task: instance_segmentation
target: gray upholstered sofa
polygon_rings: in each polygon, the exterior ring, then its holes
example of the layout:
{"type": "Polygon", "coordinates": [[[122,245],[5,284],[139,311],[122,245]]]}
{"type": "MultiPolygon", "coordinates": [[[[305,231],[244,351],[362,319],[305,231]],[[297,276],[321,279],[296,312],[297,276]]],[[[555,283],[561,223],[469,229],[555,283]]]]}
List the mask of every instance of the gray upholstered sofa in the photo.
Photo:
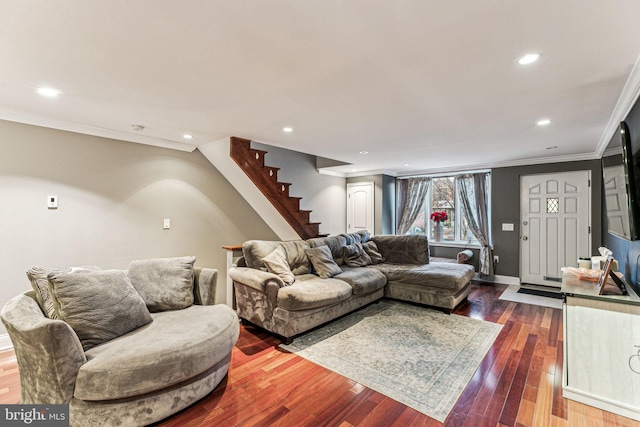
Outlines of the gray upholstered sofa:
{"type": "Polygon", "coordinates": [[[71,426],[141,426],[159,421],[199,400],[213,390],[227,374],[233,347],[238,339],[239,327],[237,314],[227,305],[214,305],[217,270],[193,268],[194,256],[168,259],[133,261],[128,271],[82,268],[49,270],[34,267],[28,273],[35,289],[12,298],[3,308],[0,315],[13,343],[19,366],[22,404],[69,404],[71,426]],[[48,293],[41,293],[48,283],[48,293]]]}
{"type": "MultiPolygon", "coordinates": [[[[248,241],[243,244],[243,255],[228,272],[233,282],[238,316],[288,340],[294,336],[384,297],[408,301],[438,307],[450,311],[468,296],[470,281],[475,271],[472,265],[453,262],[430,262],[428,242],[426,236],[405,236],[383,235],[370,237],[368,231],[295,241],[248,241]]],[[[469,258],[468,251],[459,257],[461,263],[469,258]]]]}

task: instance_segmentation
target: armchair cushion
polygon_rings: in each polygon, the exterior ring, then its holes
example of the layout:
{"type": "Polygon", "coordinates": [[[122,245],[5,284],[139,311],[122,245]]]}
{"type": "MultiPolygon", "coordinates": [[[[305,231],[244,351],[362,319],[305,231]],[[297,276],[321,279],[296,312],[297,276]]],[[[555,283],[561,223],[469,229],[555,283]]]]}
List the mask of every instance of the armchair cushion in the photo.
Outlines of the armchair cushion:
{"type": "Polygon", "coordinates": [[[194,277],[193,266],[196,256],[186,256],[184,257],[151,259],[147,260],[135,260],[130,263],[128,274],[132,285],[142,298],[151,312],[158,312],[168,310],[185,309],[194,303],[193,287],[194,277]]]}
{"type": "Polygon", "coordinates": [[[78,267],[56,268],[48,268],[50,269],[34,266],[27,271],[27,275],[35,292],[35,297],[43,312],[48,318],[58,320],[60,320],[55,310],[52,299],[49,294],[49,282],[47,277],[49,273],[68,273],[96,271],[101,269],[98,267],[78,267]]]}
{"type": "Polygon", "coordinates": [[[385,260],[379,249],[374,241],[369,241],[361,245],[367,254],[368,254],[371,259],[371,264],[378,264],[384,262],[385,260]]]}
{"type": "Polygon", "coordinates": [[[119,270],[105,270],[85,273],[52,273],[48,275],[52,299],[59,317],[72,327],[78,336],[85,351],[102,343],[111,340],[152,321],[152,318],[143,300],[133,287],[130,282],[125,271],[119,270]]]}

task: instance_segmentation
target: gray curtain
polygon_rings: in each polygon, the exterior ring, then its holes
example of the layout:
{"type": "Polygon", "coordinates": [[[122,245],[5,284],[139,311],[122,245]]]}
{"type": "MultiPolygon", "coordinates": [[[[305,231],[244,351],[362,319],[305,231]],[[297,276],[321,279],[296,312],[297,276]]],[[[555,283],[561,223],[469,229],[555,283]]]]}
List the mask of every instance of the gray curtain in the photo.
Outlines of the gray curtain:
{"type": "Polygon", "coordinates": [[[472,233],[481,246],[479,260],[480,276],[493,276],[492,252],[490,246],[489,226],[487,196],[487,173],[477,173],[475,174],[466,174],[456,176],[455,180],[461,202],[462,212],[472,233]]]}
{"type": "Polygon", "coordinates": [[[403,235],[407,233],[418,215],[420,210],[424,208],[424,202],[431,181],[431,177],[419,177],[398,180],[397,187],[397,202],[398,210],[397,215],[398,221],[396,233],[399,235],[403,235]]]}

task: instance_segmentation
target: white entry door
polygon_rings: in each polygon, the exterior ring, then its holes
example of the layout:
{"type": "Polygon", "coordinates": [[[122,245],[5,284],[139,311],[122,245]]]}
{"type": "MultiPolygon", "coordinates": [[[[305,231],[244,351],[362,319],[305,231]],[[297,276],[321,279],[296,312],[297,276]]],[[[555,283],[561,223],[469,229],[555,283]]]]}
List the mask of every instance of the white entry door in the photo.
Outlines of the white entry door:
{"type": "Polygon", "coordinates": [[[591,257],[591,222],[590,170],[560,173],[522,176],[520,182],[521,221],[520,226],[521,282],[535,284],[560,287],[562,274],[561,268],[565,266],[576,266],[578,257],[591,257]]]}
{"type": "Polygon", "coordinates": [[[374,233],[374,182],[364,182],[362,183],[351,183],[347,184],[347,233],[356,232],[362,230],[367,230],[372,236],[374,233]]]}

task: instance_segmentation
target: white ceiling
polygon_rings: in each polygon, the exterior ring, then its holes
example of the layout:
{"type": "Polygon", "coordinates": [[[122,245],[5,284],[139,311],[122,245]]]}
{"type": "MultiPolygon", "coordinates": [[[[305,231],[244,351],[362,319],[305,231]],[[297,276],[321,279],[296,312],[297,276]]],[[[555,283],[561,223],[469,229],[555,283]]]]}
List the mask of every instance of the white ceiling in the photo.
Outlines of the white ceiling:
{"type": "Polygon", "coordinates": [[[351,163],[335,171],[349,174],[378,171],[401,175],[424,171],[455,170],[597,157],[614,121],[619,119],[638,89],[631,80],[625,102],[615,108],[640,52],[640,0],[445,1],[441,0],[238,0],[230,1],[120,0],[98,1],[74,0],[0,0],[0,118],[186,150],[231,135],[351,163]],[[42,98],[33,92],[39,86],[54,86],[64,93],[56,99],[42,98]],[[526,67],[515,64],[518,57],[531,51],[543,53],[539,61],[526,67]],[[554,120],[548,127],[535,126],[544,117],[554,120]],[[131,125],[145,125],[144,132],[135,132],[131,125]],[[195,136],[188,142],[181,137],[185,132],[195,136]],[[295,131],[284,134],[282,127],[291,126],[295,131]]]}

